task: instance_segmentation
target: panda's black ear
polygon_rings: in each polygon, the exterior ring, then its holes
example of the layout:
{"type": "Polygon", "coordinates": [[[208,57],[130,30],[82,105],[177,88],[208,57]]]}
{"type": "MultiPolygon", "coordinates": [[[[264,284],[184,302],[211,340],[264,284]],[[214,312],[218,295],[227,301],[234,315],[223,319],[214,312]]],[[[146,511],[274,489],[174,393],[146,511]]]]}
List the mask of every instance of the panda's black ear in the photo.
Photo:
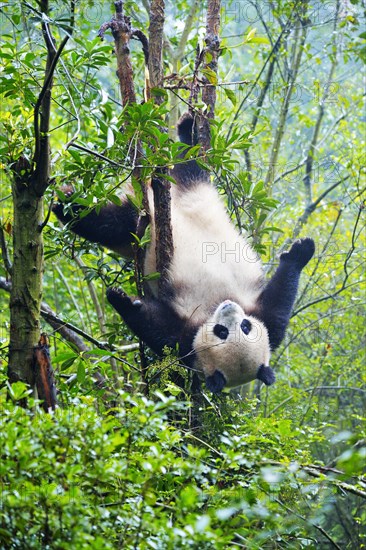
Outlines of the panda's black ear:
{"type": "Polygon", "coordinates": [[[188,113],[184,113],[178,122],[177,127],[178,136],[180,141],[190,146],[197,145],[197,130],[195,120],[191,114],[187,112],[188,113]]]}
{"type": "Polygon", "coordinates": [[[209,376],[205,378],[207,388],[213,393],[220,393],[224,387],[226,383],[226,380],[223,374],[218,370],[216,370],[213,375],[209,376]]]}
{"type": "Polygon", "coordinates": [[[269,366],[261,365],[258,370],[257,374],[257,378],[265,384],[268,385],[272,385],[275,381],[275,374],[274,372],[269,366]]]}

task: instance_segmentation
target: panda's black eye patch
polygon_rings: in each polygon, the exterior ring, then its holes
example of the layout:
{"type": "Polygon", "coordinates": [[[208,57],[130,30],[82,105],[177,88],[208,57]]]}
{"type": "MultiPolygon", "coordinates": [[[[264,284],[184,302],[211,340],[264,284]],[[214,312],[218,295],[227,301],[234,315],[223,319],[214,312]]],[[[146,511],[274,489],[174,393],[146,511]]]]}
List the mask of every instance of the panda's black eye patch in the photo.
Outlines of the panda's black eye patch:
{"type": "Polygon", "coordinates": [[[250,333],[252,326],[251,322],[249,320],[245,319],[241,322],[241,330],[242,330],[244,334],[248,335],[250,333]]]}
{"type": "Polygon", "coordinates": [[[228,336],[229,332],[229,331],[225,326],[218,324],[216,324],[213,329],[213,333],[218,337],[223,340],[226,340],[228,336]]]}

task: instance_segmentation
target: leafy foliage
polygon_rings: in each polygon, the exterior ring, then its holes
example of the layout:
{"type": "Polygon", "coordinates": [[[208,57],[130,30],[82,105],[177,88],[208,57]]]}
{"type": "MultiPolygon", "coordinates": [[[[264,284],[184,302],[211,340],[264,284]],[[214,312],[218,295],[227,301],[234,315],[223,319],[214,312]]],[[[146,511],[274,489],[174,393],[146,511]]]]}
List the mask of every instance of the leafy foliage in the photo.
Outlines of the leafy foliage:
{"type": "MultiPolygon", "coordinates": [[[[315,466],[305,467],[311,455],[311,445],[325,439],[321,430],[297,427],[290,419],[255,417],[255,401],[242,405],[241,412],[230,415],[223,409],[222,418],[216,418],[216,438],[208,441],[170,423],[167,419],[172,412],[184,414],[185,404],[158,393],[153,400],[120,392],[119,399],[123,405],[97,412],[93,398],[79,398],[67,409],[59,409],[54,416],[35,415],[9,402],[2,405],[1,429],[4,434],[1,456],[2,499],[0,508],[2,540],[11,548],[67,547],[80,548],[227,548],[254,548],[273,547],[306,548],[317,538],[333,495],[345,489],[349,474],[325,473],[315,466]]],[[[355,467],[365,457],[366,447],[340,456],[338,463],[355,474],[355,467]]],[[[337,440],[356,440],[348,432],[337,440]]],[[[22,395],[22,387],[12,390],[22,395]]]]}
{"type": "MultiPolygon", "coordinates": [[[[307,268],[286,340],[272,359],[278,382],[269,390],[250,388],[217,397],[205,393],[189,394],[190,376],[171,354],[159,361],[145,350],[148,368],[143,365],[133,336],[105,303],[105,285],[119,284],[130,294],[137,293],[134,266],[112,253],[78,239],[51,216],[44,230],[45,247],[44,300],[62,320],[81,330],[83,344],[65,339],[42,320],[42,328],[51,334],[51,355],[57,374],[60,407],[53,416],[40,415],[37,403],[29,397],[30,410],[18,406],[29,391],[20,384],[8,388],[6,377],[9,323],[6,292],[10,278],[5,262],[0,262],[0,346],[1,459],[0,546],[6,548],[316,548],[365,548],[365,465],[364,280],[364,197],[365,185],[363,93],[360,76],[365,50],[361,3],[320,2],[314,4],[246,2],[223,4],[221,50],[217,108],[211,147],[204,155],[199,146],[185,150],[186,158],[194,158],[209,170],[239,229],[245,231],[264,259],[267,272],[274,270],[278,253],[300,235],[312,235],[317,245],[316,257],[307,268]]],[[[51,115],[52,181],[45,198],[45,215],[65,184],[72,184],[76,201],[96,211],[108,201],[119,203],[121,191],[127,190],[137,209],[143,208],[141,189],[131,174],[138,167],[143,182],[156,170],[181,161],[182,145],[172,140],[161,128],[174,126],[174,114],[185,110],[204,18],[197,3],[183,0],[168,6],[165,61],[168,93],[159,108],[150,101],[122,108],[117,81],[112,43],[95,38],[98,27],[111,17],[109,5],[82,1],[77,3],[75,30],[55,72],[51,115]],[[186,84],[182,89],[168,87],[169,82],[186,84]],[[182,24],[191,21],[186,40],[182,24]],[[137,143],[144,153],[137,162],[137,143]],[[183,100],[173,109],[177,94],[183,100]]],[[[4,24],[0,78],[2,99],[0,147],[2,182],[0,189],[1,222],[7,254],[12,257],[11,169],[20,158],[31,161],[34,147],[33,110],[44,79],[46,52],[42,38],[43,16],[36,2],[3,4],[4,24]]],[[[51,2],[50,28],[59,41],[71,23],[68,3],[51,2]]],[[[137,45],[131,46],[137,93],[143,99],[144,57],[137,45]]],[[[139,3],[127,2],[135,27],[146,31],[149,19],[139,3]]],[[[146,233],[138,244],[145,247],[150,235],[146,233]]]]}

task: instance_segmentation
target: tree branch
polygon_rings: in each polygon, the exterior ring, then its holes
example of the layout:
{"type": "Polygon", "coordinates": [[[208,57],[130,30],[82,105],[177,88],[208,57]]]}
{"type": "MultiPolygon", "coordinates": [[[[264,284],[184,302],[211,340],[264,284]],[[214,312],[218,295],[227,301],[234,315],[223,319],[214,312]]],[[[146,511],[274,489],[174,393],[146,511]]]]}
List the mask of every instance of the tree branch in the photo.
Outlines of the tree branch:
{"type": "Polygon", "coordinates": [[[221,4],[220,0],[209,0],[207,7],[206,30],[204,56],[203,58],[204,62],[202,71],[203,75],[202,79],[204,84],[215,84],[212,86],[204,86],[202,92],[202,100],[207,106],[203,117],[201,114],[198,118],[198,140],[205,151],[210,148],[211,138],[210,124],[209,121],[214,119],[216,99],[216,90],[218,66],[218,59],[220,48],[219,32],[220,30],[220,10],[221,4]]]}
{"type": "MultiPolygon", "coordinates": [[[[69,30],[56,51],[55,42],[47,22],[43,22],[42,26],[44,38],[48,51],[45,77],[43,85],[34,109],[34,129],[35,149],[32,163],[35,170],[33,181],[34,188],[38,196],[42,196],[48,184],[49,176],[49,131],[53,78],[57,64],[62,53],[73,32],[75,13],[75,0],[71,0],[71,18],[69,30]]],[[[44,14],[48,14],[48,2],[46,2],[44,14]]]]}
{"type": "MultiPolygon", "coordinates": [[[[157,270],[160,274],[158,285],[159,296],[166,296],[170,289],[169,278],[169,270],[173,253],[173,241],[171,219],[171,199],[170,190],[171,184],[164,176],[166,169],[160,170],[160,174],[155,174],[152,179],[152,187],[154,199],[154,218],[156,237],[156,260],[157,270]]],[[[150,84],[151,88],[163,88],[163,31],[165,11],[165,5],[164,0],[152,0],[150,6],[149,45],[150,50],[149,61],[149,66],[150,84]]],[[[158,104],[162,103],[163,97],[157,94],[154,100],[158,104]]]]}
{"type": "Polygon", "coordinates": [[[332,42],[333,52],[331,65],[329,73],[322,97],[320,101],[318,115],[309,148],[305,164],[305,175],[303,179],[306,195],[306,204],[311,206],[312,200],[312,190],[311,179],[315,157],[315,152],[321,125],[325,111],[325,103],[329,94],[329,90],[333,79],[335,69],[337,65],[337,52],[336,48],[337,44],[337,35],[336,33],[340,1],[336,1],[336,12],[332,37],[332,42]]]}
{"type": "Polygon", "coordinates": [[[274,45],[266,59],[261,69],[252,85],[240,103],[234,115],[228,131],[226,139],[228,140],[230,138],[234,125],[242,110],[247,100],[250,96],[257,85],[261,77],[272,57],[274,53],[278,48],[283,38],[284,34],[290,32],[290,25],[292,13],[291,13],[285,27],[281,32],[276,41],[274,45]]]}
{"type": "MultiPolygon", "coordinates": [[[[56,313],[44,302],[41,303],[41,315],[49,325],[67,341],[74,345],[79,351],[88,351],[88,347],[79,336],[90,342],[97,347],[109,351],[117,351],[120,353],[126,353],[138,349],[138,344],[129,344],[120,347],[112,346],[97,340],[82,330],[72,324],[65,321],[58,317],[56,313]]],[[[11,292],[12,284],[3,277],[0,277],[0,289],[1,289],[9,293],[11,292]]]]}
{"type": "MultiPolygon", "coordinates": [[[[272,80],[274,69],[276,62],[276,54],[280,44],[278,40],[275,46],[277,50],[273,49],[273,52],[266,76],[264,85],[262,88],[250,126],[250,130],[251,134],[254,134],[259,118],[263,104],[272,80]]],[[[248,176],[249,181],[252,181],[252,169],[251,158],[249,149],[245,149],[244,154],[248,176]]]]}
{"type": "Polygon", "coordinates": [[[327,189],[314,201],[307,205],[303,213],[298,219],[295,224],[294,231],[293,229],[292,239],[296,238],[299,234],[302,228],[307,222],[309,218],[316,208],[325,197],[332,191],[351,177],[348,175],[332,185],[327,189]]]}

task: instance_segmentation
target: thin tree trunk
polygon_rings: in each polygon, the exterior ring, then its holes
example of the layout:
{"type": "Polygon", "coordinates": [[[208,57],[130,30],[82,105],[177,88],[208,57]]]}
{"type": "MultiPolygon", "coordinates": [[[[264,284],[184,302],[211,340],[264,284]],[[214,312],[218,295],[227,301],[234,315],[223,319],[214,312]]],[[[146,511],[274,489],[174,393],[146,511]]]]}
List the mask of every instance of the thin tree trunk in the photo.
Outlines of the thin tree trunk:
{"type": "MultiPolygon", "coordinates": [[[[162,57],[163,49],[163,29],[165,17],[165,4],[164,0],[152,0],[150,6],[149,44],[149,61],[148,65],[151,88],[162,88],[163,82],[163,61],[162,57]]],[[[154,99],[157,104],[162,103],[163,99],[162,95],[157,95],[154,99]]]]}
{"type": "MultiPolygon", "coordinates": [[[[156,232],[156,261],[157,269],[160,274],[158,285],[158,291],[160,296],[166,296],[169,290],[170,286],[168,275],[171,259],[173,256],[173,242],[171,220],[171,207],[170,182],[164,178],[165,169],[159,171],[163,175],[154,175],[152,179],[152,186],[154,198],[154,217],[156,232]]],[[[152,0],[150,6],[149,47],[149,75],[151,88],[162,88],[163,84],[163,32],[165,16],[165,5],[164,0],[152,0]]],[[[160,95],[155,95],[155,102],[159,104],[164,98],[160,95]]]]}
{"type": "Polygon", "coordinates": [[[199,141],[205,151],[209,149],[211,141],[211,134],[209,121],[214,119],[216,99],[216,87],[217,79],[218,59],[220,43],[219,37],[220,23],[220,10],[221,4],[220,0],[209,0],[207,8],[206,29],[205,43],[206,45],[203,82],[210,85],[203,87],[202,98],[207,107],[205,115],[199,117],[198,134],[199,132],[199,141]],[[205,75],[210,75],[209,78],[205,75]]]}
{"type": "Polygon", "coordinates": [[[10,339],[8,373],[10,383],[21,380],[33,386],[34,382],[33,361],[34,346],[36,346],[40,336],[40,308],[42,293],[43,259],[43,237],[40,228],[43,221],[43,200],[35,194],[34,188],[20,177],[15,179],[13,186],[14,218],[13,233],[13,255],[12,286],[10,302],[10,339]]]}

